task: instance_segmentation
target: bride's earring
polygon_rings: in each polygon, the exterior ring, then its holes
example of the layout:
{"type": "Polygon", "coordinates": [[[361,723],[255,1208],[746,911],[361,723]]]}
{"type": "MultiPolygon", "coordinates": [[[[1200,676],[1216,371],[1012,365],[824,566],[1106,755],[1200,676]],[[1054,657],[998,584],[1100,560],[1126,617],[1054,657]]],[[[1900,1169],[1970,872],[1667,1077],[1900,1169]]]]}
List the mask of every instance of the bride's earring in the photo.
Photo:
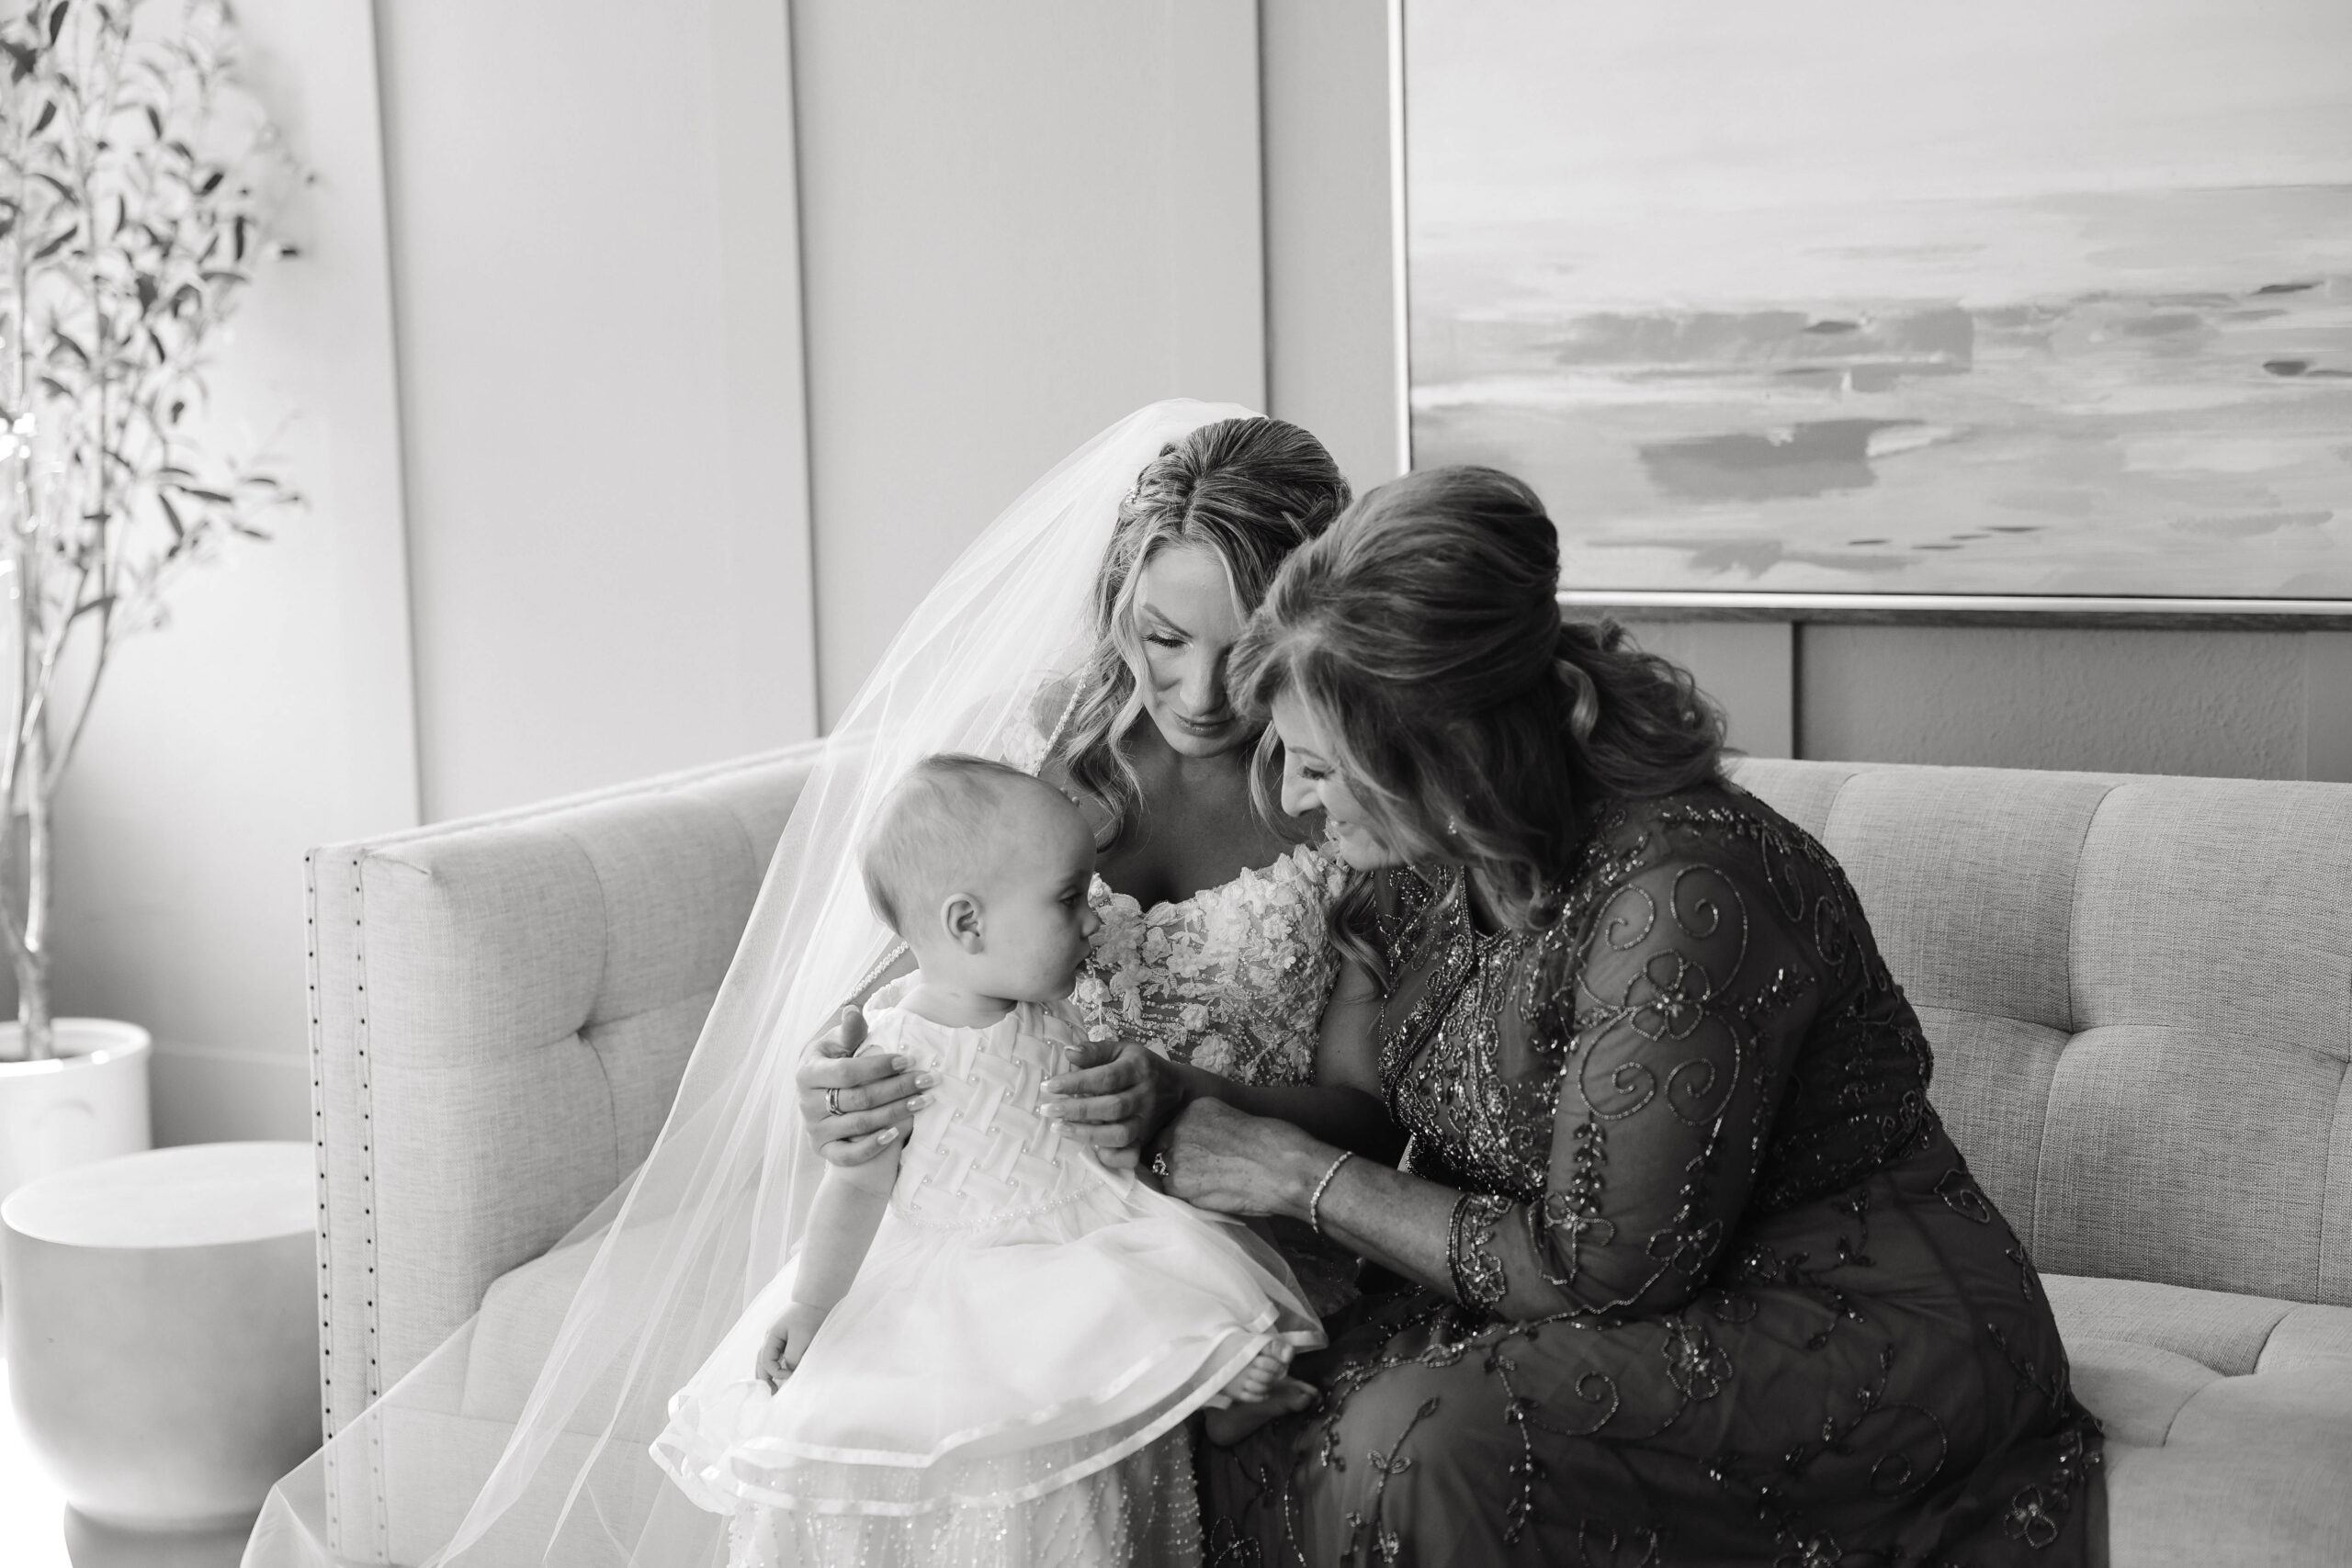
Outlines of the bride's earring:
{"type": "Polygon", "coordinates": [[[1450,837],[1458,837],[1459,833],[1458,823],[1454,818],[1450,818],[1445,829],[1446,834],[1450,837]]]}

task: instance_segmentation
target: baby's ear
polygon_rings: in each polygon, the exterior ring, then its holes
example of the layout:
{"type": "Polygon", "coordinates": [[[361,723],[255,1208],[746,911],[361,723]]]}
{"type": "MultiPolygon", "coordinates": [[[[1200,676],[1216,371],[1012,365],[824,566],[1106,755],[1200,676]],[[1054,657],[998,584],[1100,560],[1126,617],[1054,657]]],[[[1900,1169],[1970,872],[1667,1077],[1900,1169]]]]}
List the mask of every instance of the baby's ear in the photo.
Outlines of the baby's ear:
{"type": "Polygon", "coordinates": [[[943,905],[941,914],[943,927],[949,938],[968,954],[977,954],[984,950],[983,913],[977,898],[968,893],[956,893],[949,897],[943,905]]]}

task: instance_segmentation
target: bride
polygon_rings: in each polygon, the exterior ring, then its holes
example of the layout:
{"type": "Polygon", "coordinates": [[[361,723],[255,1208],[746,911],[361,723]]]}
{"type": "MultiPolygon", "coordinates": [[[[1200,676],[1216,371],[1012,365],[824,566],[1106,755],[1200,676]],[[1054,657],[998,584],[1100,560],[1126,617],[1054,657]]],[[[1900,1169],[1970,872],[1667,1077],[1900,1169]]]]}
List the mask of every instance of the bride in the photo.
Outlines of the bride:
{"type": "MultiPolygon", "coordinates": [[[[853,1011],[806,1053],[829,1014],[903,967],[865,907],[852,852],[881,795],[911,760],[935,750],[980,751],[1038,772],[1080,802],[1102,847],[1091,899],[1103,922],[1075,998],[1101,1046],[1049,1087],[1072,1129],[1125,1160],[1136,1127],[1196,1097],[1292,1122],[1332,1144],[1393,1158],[1397,1139],[1379,1101],[1374,1064],[1317,1047],[1318,1014],[1344,1015],[1363,999],[1323,940],[1324,916],[1345,874],[1304,822],[1259,807],[1280,766],[1271,740],[1236,715],[1224,689],[1224,659],[1282,560],[1339,515],[1349,490],[1327,452],[1303,429],[1244,412],[1178,400],[1140,410],[1084,446],[999,517],[924,600],[831,738],[799,799],[661,1137],[643,1168],[560,1243],[592,1257],[503,1454],[487,1475],[389,1453],[437,1359],[465,1355],[469,1325],[273,1492],[247,1551],[246,1568],[365,1561],[716,1564],[725,1561],[724,1522],[671,1491],[645,1451],[670,1396],[796,1247],[823,1159],[870,1159],[900,1135],[926,1084],[888,1057],[845,1058],[860,1033],[853,1011]],[[333,1513],[335,1466],[432,1477],[427,1495],[377,1495],[379,1506],[412,1514],[365,1533],[393,1551],[355,1553],[333,1513]]],[[[1322,1310],[1351,1293],[1351,1261],[1299,1228],[1274,1236],[1322,1310]]]]}

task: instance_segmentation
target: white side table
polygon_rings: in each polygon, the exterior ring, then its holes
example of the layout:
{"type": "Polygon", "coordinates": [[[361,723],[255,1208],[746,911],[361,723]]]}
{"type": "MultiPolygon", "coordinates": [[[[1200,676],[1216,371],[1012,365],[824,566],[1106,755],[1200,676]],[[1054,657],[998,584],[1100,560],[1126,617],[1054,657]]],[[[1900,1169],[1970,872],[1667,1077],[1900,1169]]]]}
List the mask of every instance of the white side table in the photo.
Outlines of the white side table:
{"type": "Polygon", "coordinates": [[[12,1394],[29,1445],[53,1472],[68,1500],[67,1533],[77,1566],[96,1561],[197,1562],[216,1557],[232,1564],[269,1486],[317,1448],[321,1436],[313,1224],[318,1206],[312,1149],[304,1143],[245,1143],[177,1146],[73,1168],[24,1186],[0,1205],[0,1279],[12,1394]]]}

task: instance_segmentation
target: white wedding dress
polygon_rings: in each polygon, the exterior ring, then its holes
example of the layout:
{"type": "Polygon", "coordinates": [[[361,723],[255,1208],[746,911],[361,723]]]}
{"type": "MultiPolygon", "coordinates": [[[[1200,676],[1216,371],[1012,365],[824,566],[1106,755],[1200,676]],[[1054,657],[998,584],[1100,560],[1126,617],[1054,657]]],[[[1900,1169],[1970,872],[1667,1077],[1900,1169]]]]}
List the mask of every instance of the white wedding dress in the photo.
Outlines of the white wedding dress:
{"type": "MultiPolygon", "coordinates": [[[[786,829],[734,963],[718,990],[662,1134],[639,1169],[557,1246],[569,1266],[560,1324],[494,1463],[476,1461],[487,1427],[456,1446],[433,1436],[470,1419],[449,1407],[450,1389],[468,1381],[475,1323],[465,1324],[272,1492],[249,1546],[244,1568],[315,1568],[357,1562],[450,1563],[466,1568],[562,1562],[569,1568],[714,1568],[728,1556],[725,1521],[692,1503],[647,1455],[671,1399],[795,1255],[823,1166],[807,1139],[792,1083],[807,1044],[893,945],[866,902],[855,852],[888,791],[921,755],[951,750],[1009,757],[1038,743],[1025,695],[1074,676],[1091,654],[1094,580],[1125,495],[1147,463],[1193,429],[1250,410],[1174,400],[1138,411],[1086,443],[999,515],[930,592],[827,739],[786,829]]],[[[1339,869],[1310,848],[1186,899],[1144,910],[1097,886],[1106,927],[1075,1002],[1089,1025],[1140,1037],[1164,1053],[1260,1084],[1304,1080],[1310,1072],[1316,1021],[1332,979],[1320,932],[1339,869]]],[[[1181,1425],[1133,1455],[1182,1508],[1193,1505],[1189,1472],[1161,1450],[1190,1440],[1181,1425]]],[[[1284,1250],[1317,1310],[1328,1310],[1332,1286],[1285,1241],[1284,1250]]]]}

